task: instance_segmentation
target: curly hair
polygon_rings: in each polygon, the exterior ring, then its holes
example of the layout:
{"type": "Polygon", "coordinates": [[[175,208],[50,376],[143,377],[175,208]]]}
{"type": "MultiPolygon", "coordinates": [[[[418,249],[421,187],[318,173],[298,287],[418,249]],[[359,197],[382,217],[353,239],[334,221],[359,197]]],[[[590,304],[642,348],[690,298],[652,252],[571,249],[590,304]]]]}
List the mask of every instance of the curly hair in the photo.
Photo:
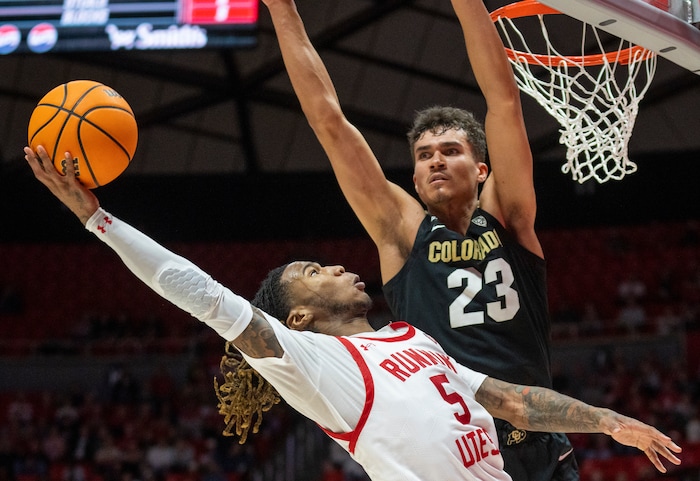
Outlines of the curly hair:
{"type": "Polygon", "coordinates": [[[432,106],[416,113],[413,124],[407,135],[412,158],[415,144],[426,131],[439,134],[451,129],[460,129],[464,131],[477,161],[485,162],[487,153],[485,133],[482,123],[478,121],[471,112],[454,107],[438,106],[432,106]]]}
{"type": "MultiPolygon", "coordinates": [[[[229,436],[238,435],[240,444],[245,443],[250,429],[254,433],[258,433],[262,420],[262,415],[280,401],[280,397],[274,387],[249,365],[230,341],[225,344],[225,354],[220,361],[220,370],[224,381],[220,385],[215,377],[214,382],[215,393],[218,399],[218,411],[224,418],[225,426],[222,435],[229,436]]],[[[261,284],[251,304],[284,322],[291,308],[288,283],[282,281],[282,274],[288,265],[284,265],[270,271],[261,284]]]]}

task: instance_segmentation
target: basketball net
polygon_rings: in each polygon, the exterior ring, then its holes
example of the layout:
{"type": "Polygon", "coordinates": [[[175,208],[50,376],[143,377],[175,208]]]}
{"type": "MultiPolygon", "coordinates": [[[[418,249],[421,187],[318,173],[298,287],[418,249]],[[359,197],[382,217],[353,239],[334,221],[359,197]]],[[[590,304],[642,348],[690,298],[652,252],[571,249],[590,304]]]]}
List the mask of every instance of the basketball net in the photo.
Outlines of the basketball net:
{"type": "Polygon", "coordinates": [[[525,0],[492,12],[492,17],[501,31],[519,88],[540,103],[560,124],[560,143],[567,147],[566,162],[562,167],[562,172],[571,174],[575,181],[583,183],[592,178],[601,183],[611,180],[618,180],[637,170],[637,165],[628,158],[628,145],[638,112],[638,105],[648,89],[656,70],[657,58],[653,52],[620,39],[617,50],[606,54],[598,29],[584,22],[580,57],[566,56],[557,51],[550,40],[543,14],[560,14],[555,10],[545,7],[533,0],[525,0]],[[512,18],[534,15],[538,18],[547,51],[544,55],[533,54],[512,18]],[[601,55],[586,54],[585,49],[587,32],[592,32],[601,55]],[[517,13],[502,10],[525,3],[530,8],[517,13]]]}

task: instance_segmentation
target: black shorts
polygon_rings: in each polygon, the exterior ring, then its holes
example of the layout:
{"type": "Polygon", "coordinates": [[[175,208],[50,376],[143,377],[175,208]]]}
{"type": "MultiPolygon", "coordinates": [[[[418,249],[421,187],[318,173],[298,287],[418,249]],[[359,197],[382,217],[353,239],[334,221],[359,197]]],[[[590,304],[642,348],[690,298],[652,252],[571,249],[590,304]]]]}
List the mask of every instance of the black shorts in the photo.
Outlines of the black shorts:
{"type": "Polygon", "coordinates": [[[499,437],[500,448],[505,464],[505,471],[512,477],[513,481],[576,481],[580,479],[578,467],[571,444],[566,435],[559,433],[545,433],[525,431],[517,429],[505,421],[496,420],[496,425],[499,437]]]}

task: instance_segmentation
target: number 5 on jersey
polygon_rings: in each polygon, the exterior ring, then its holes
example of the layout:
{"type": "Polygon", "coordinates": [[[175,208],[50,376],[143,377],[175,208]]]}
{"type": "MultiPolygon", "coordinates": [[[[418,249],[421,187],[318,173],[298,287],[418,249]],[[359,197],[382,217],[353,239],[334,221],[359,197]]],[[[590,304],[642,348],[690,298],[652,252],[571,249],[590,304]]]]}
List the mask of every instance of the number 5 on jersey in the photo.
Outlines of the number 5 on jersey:
{"type": "Polygon", "coordinates": [[[450,383],[445,374],[441,374],[430,377],[430,379],[444,400],[450,404],[458,405],[461,406],[462,412],[455,412],[454,415],[457,420],[464,425],[468,425],[471,420],[471,414],[464,400],[460,394],[455,391],[448,393],[444,385],[450,383]]]}

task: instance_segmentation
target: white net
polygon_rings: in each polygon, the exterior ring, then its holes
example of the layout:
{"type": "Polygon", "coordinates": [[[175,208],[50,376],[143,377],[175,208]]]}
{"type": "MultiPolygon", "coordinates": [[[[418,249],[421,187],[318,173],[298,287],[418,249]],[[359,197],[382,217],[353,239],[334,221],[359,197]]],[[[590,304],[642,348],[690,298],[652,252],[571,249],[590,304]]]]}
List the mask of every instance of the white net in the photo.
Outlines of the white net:
{"type": "Polygon", "coordinates": [[[600,52],[605,52],[599,31],[594,27],[584,24],[581,46],[582,57],[565,57],[552,46],[542,15],[537,15],[547,51],[545,55],[535,55],[529,48],[522,34],[510,18],[500,17],[496,22],[501,30],[506,44],[515,54],[511,60],[519,88],[540,103],[560,124],[560,142],[567,147],[566,162],[562,167],[563,173],[570,173],[575,181],[583,183],[592,178],[601,183],[612,180],[618,180],[637,170],[637,165],[628,158],[628,146],[638,111],[638,105],[651,84],[656,68],[656,55],[651,51],[637,47],[631,50],[630,59],[622,62],[621,53],[634,46],[620,38],[616,56],[602,55],[600,65],[586,65],[584,61],[587,32],[592,32],[600,52]]]}

